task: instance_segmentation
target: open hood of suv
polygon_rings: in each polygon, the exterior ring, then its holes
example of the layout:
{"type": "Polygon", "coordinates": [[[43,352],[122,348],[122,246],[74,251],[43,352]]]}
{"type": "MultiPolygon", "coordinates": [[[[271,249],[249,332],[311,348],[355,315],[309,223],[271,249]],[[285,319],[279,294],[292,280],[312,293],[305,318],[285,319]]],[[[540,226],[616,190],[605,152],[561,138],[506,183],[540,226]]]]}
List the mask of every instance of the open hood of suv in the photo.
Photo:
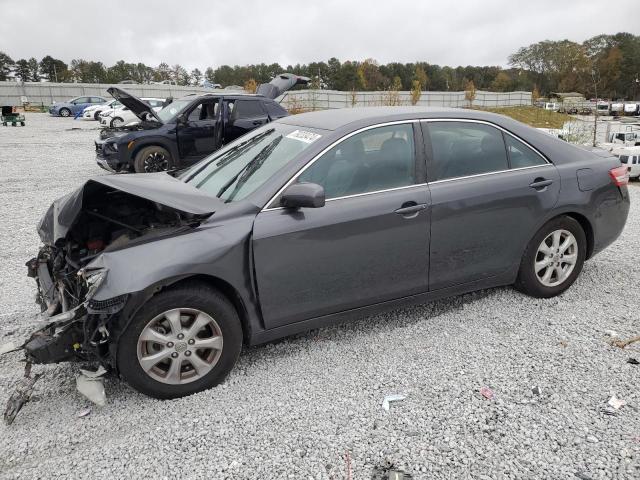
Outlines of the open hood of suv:
{"type": "Polygon", "coordinates": [[[110,95],[126,107],[142,121],[148,121],[148,114],[157,122],[162,124],[163,122],[157,115],[151,106],[150,106],[142,100],[117,87],[110,87],[107,91],[110,95]]]}
{"type": "Polygon", "coordinates": [[[300,76],[290,73],[283,73],[278,75],[268,83],[260,84],[257,89],[256,93],[263,96],[271,99],[275,99],[296,85],[307,84],[311,80],[307,77],[300,76]]]}
{"type": "Polygon", "coordinates": [[[80,188],[54,201],[38,225],[38,233],[44,244],[53,245],[59,240],[65,238],[67,234],[74,226],[84,210],[103,203],[108,206],[109,198],[113,196],[111,192],[121,192],[132,197],[147,200],[154,204],[158,204],[183,213],[189,217],[202,218],[208,217],[223,205],[219,199],[204,193],[191,185],[183,182],[163,172],[126,175],[109,175],[95,177],[89,180],[80,188]]]}

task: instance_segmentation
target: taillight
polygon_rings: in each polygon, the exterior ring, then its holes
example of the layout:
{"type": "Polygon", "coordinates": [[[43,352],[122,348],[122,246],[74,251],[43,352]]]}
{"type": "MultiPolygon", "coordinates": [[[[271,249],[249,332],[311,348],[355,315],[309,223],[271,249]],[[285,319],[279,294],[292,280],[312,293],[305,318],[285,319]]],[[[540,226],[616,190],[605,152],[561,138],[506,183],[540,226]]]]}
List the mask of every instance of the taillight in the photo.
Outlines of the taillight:
{"type": "Polygon", "coordinates": [[[612,169],[608,172],[614,184],[619,187],[622,186],[627,185],[629,181],[629,171],[627,166],[621,166],[612,169]]]}

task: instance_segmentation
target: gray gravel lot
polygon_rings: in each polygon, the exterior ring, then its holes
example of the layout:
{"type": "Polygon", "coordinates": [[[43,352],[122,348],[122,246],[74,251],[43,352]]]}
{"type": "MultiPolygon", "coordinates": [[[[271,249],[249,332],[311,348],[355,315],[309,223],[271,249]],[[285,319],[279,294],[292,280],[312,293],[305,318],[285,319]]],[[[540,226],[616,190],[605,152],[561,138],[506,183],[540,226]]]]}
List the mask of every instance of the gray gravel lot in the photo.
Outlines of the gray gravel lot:
{"type": "MultiPolygon", "coordinates": [[[[610,346],[605,331],[614,330],[623,339],[640,333],[640,184],[631,185],[632,207],[626,230],[616,244],[587,263],[576,284],[560,298],[538,301],[508,288],[494,289],[368,318],[347,325],[315,331],[269,345],[246,349],[226,383],[212,390],[174,401],[158,401],[138,394],[116,378],[107,378],[108,405],[81,419],[76,415],[89,404],[75,389],[76,367],[67,364],[33,368],[47,373],[35,388],[40,400],[27,405],[10,428],[0,424],[0,478],[121,478],[139,476],[165,478],[348,479],[345,456],[349,455],[353,479],[370,479],[375,469],[389,462],[419,478],[563,479],[567,478],[640,479],[640,366],[625,363],[630,356],[640,360],[640,342],[623,350],[610,346]],[[600,411],[612,393],[628,402],[615,417],[600,411]],[[406,394],[406,400],[392,403],[389,413],[380,408],[385,394],[406,394]],[[477,393],[485,385],[496,394],[490,401],[477,393]],[[540,386],[541,395],[532,394],[532,386],[540,386]]],[[[75,188],[89,176],[103,174],[92,159],[96,124],[28,113],[26,128],[0,128],[0,344],[28,334],[37,317],[33,280],[26,277],[24,263],[35,254],[40,243],[34,227],[52,200],[75,188]]],[[[0,356],[0,402],[3,406],[21,373],[20,354],[0,356]]]]}

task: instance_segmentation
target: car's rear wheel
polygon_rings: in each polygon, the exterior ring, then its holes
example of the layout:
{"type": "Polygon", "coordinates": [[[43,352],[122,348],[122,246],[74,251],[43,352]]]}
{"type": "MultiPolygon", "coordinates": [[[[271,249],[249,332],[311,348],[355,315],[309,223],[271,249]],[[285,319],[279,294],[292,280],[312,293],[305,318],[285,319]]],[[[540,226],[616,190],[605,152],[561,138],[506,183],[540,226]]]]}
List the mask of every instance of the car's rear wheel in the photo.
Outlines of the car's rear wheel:
{"type": "Polygon", "coordinates": [[[68,117],[71,115],[71,111],[67,108],[61,108],[59,111],[59,115],[63,117],[68,117]]]}
{"type": "Polygon", "coordinates": [[[110,126],[111,128],[115,128],[119,127],[123,125],[124,121],[121,117],[114,117],[110,122],[110,126]]]}
{"type": "Polygon", "coordinates": [[[144,394],[163,399],[183,397],[212,387],[222,382],[233,367],[240,353],[242,344],[242,330],[236,310],[223,294],[203,284],[191,283],[177,288],[164,291],[153,297],[135,316],[121,337],[117,355],[117,363],[120,373],[131,386],[144,394]]]}
{"type": "Polygon", "coordinates": [[[586,236],[580,224],[573,218],[566,216],[561,216],[550,221],[539,230],[528,245],[523,256],[515,286],[519,290],[534,297],[547,298],[559,295],[572,285],[581,271],[586,257],[586,236]]]}
{"type": "Polygon", "coordinates": [[[134,164],[134,168],[137,173],[148,173],[164,171],[168,170],[171,161],[171,157],[169,153],[165,148],[158,146],[150,146],[141,149],[135,156],[134,164]]]}

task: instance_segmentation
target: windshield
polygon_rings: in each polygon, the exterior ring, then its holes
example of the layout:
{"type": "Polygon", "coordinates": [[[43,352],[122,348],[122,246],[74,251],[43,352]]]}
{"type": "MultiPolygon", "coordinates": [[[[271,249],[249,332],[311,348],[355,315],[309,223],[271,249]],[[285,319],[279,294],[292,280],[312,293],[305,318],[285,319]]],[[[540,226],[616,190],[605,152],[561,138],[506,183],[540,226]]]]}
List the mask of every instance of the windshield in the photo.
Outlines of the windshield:
{"type": "Polygon", "coordinates": [[[184,181],[227,202],[243,199],[257,189],[275,173],[321,137],[317,131],[283,124],[268,124],[240,138],[223,149],[195,165],[180,176],[184,181]]]}
{"type": "Polygon", "coordinates": [[[188,106],[194,99],[179,99],[181,100],[176,100],[156,113],[163,123],[167,123],[188,106]]]}
{"type": "Polygon", "coordinates": [[[630,158],[626,155],[620,155],[620,157],[619,158],[621,163],[626,164],[628,162],[628,158],[630,158]]]}

